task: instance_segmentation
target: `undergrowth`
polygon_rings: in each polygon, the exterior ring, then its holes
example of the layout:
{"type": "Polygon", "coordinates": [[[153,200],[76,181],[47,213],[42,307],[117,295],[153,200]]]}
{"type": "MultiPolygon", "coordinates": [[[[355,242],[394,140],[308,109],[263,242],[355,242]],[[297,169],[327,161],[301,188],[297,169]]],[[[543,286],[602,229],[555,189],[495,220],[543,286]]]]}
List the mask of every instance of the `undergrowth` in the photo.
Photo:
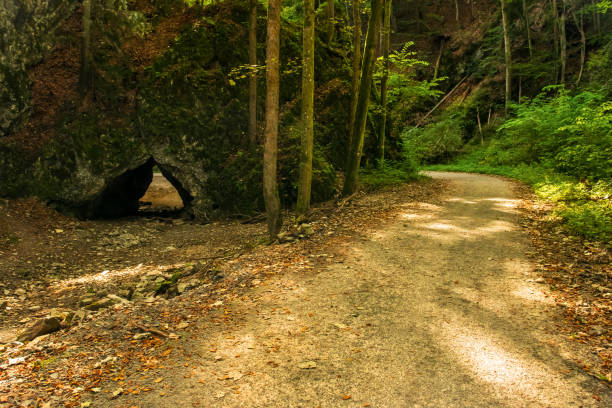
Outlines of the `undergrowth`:
{"type": "Polygon", "coordinates": [[[371,190],[391,185],[398,184],[419,179],[417,167],[411,160],[405,160],[403,161],[385,161],[381,166],[361,169],[360,174],[360,181],[366,189],[371,190]]]}

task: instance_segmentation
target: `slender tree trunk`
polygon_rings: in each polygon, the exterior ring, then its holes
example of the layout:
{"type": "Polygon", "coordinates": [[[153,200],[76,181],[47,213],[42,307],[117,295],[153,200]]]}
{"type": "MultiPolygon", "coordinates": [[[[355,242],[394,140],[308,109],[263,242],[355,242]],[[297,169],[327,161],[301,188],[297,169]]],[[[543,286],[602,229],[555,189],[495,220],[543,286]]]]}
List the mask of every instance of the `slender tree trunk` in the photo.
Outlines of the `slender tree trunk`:
{"type": "Polygon", "coordinates": [[[455,11],[456,22],[459,23],[459,5],[458,0],[455,0],[455,5],[456,13],[455,11]]]}
{"type": "Polygon", "coordinates": [[[580,42],[581,46],[580,51],[580,66],[579,71],[576,82],[576,86],[580,83],[583,72],[586,54],[586,38],[584,28],[584,22],[583,15],[581,12],[578,20],[575,12],[572,13],[574,21],[580,33],[581,40],[580,42]]]}
{"type": "Polygon", "coordinates": [[[375,52],[378,34],[382,18],[382,0],[372,0],[372,13],[369,20],[361,72],[361,78],[358,96],[352,142],[349,151],[348,163],[346,171],[343,192],[345,196],[354,193],[357,187],[358,170],[359,170],[365,134],[365,130],[370,98],[370,94],[372,82],[372,75],[375,58],[375,52]]]}
{"type": "Polygon", "coordinates": [[[361,70],[360,72],[361,60],[361,21],[360,0],[352,0],[353,14],[353,48],[352,71],[352,94],[349,127],[349,146],[352,145],[353,133],[359,88],[360,78],[361,70]]]}
{"type": "Polygon", "coordinates": [[[559,27],[560,49],[560,66],[561,64],[560,82],[561,84],[565,84],[565,80],[567,61],[567,48],[566,25],[566,0],[562,0],[562,10],[561,14],[559,18],[559,27]]]}
{"type": "Polygon", "coordinates": [[[443,51],[444,44],[444,40],[442,39],[440,42],[440,47],[438,56],[435,63],[434,70],[433,80],[437,79],[441,58],[443,51]]]}
{"type": "Polygon", "coordinates": [[[530,59],[531,61],[533,58],[533,48],[531,34],[530,23],[528,9],[526,0],[522,0],[522,5],[524,17],[526,33],[527,37],[528,47],[530,59]]]}
{"type": "Polygon", "coordinates": [[[82,98],[90,91],[92,85],[93,79],[92,54],[91,51],[91,26],[92,22],[91,18],[92,6],[92,0],[83,0],[82,31],[83,29],[81,53],[81,64],[79,76],[79,90],[82,98]]]}
{"type": "Polygon", "coordinates": [[[522,78],[520,75],[518,78],[518,102],[519,106],[521,104],[522,92],[522,78]]]}
{"type": "Polygon", "coordinates": [[[557,83],[558,79],[558,70],[559,48],[559,34],[558,30],[559,24],[559,18],[558,13],[557,0],[552,0],[551,7],[552,7],[553,23],[553,35],[554,57],[554,78],[553,83],[557,83]]]}
{"type": "Polygon", "coordinates": [[[484,143],[482,127],[481,122],[479,110],[479,106],[477,106],[477,120],[480,137],[480,138],[481,145],[485,144],[484,143]]]}
{"type": "Polygon", "coordinates": [[[257,12],[258,0],[250,0],[249,33],[249,64],[251,68],[251,71],[249,79],[249,125],[248,134],[250,143],[254,145],[257,139],[257,76],[256,72],[257,58],[257,12]]]}
{"type": "Polygon", "coordinates": [[[386,132],[387,116],[388,116],[387,97],[389,70],[390,35],[390,19],[392,7],[392,0],[385,0],[383,20],[382,40],[383,52],[383,75],[381,79],[381,99],[382,115],[379,136],[378,147],[379,163],[381,166],[384,162],[386,132]]]}
{"type": "Polygon", "coordinates": [[[334,0],[327,0],[328,28],[328,33],[327,42],[330,46],[332,42],[335,34],[335,4],[334,0]]]}
{"type": "Polygon", "coordinates": [[[271,240],[275,240],[281,228],[280,202],[277,181],[277,158],[278,148],[277,144],[279,115],[279,69],[280,47],[280,22],[281,0],[269,0],[268,5],[267,30],[266,53],[266,101],[265,124],[265,136],[263,154],[263,193],[267,216],[268,229],[271,240]]]}
{"type": "Polygon", "coordinates": [[[595,25],[598,36],[601,36],[601,18],[600,20],[601,13],[600,13],[596,11],[595,14],[595,25]]]}
{"type": "Polygon", "coordinates": [[[507,113],[509,107],[511,94],[511,46],[509,37],[507,16],[505,4],[505,0],[501,0],[501,4],[502,22],[504,42],[505,66],[505,112],[507,113]]]}
{"type": "Polygon", "coordinates": [[[302,89],[302,123],[303,129],[301,140],[298,194],[296,209],[299,214],[305,213],[310,207],[312,172],[313,142],[314,130],[314,80],[315,38],[315,23],[314,0],[304,0],[303,54],[302,89]]]}

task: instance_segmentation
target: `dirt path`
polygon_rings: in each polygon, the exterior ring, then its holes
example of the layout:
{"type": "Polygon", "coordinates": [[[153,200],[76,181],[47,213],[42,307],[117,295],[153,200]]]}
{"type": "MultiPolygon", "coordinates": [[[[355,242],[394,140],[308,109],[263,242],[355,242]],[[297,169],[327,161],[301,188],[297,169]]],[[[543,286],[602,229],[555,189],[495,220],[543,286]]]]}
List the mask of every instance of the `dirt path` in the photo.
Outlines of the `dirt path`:
{"type": "Polygon", "coordinates": [[[302,267],[255,282],[245,296],[216,309],[217,322],[192,331],[203,338],[184,347],[190,359],[159,380],[163,391],[121,396],[119,400],[98,400],[92,406],[132,406],[155,407],[178,406],[211,407],[460,407],[560,407],[605,406],[609,396],[604,387],[580,371],[560,350],[550,319],[554,310],[542,284],[537,283],[526,254],[530,251],[528,236],[516,227],[517,211],[510,184],[499,178],[470,174],[430,173],[434,178],[447,179],[451,188],[439,205],[428,203],[406,203],[396,219],[319,257],[318,265],[305,273],[302,267]],[[232,325],[220,324],[231,316],[232,325]]]}

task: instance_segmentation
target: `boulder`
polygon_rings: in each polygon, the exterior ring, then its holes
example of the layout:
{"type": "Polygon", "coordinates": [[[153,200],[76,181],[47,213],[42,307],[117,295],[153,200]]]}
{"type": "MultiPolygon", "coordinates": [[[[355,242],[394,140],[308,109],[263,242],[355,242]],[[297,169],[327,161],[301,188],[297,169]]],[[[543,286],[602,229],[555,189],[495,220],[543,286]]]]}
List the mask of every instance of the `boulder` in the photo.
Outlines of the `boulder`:
{"type": "Polygon", "coordinates": [[[25,342],[30,341],[39,336],[51,333],[59,330],[62,328],[60,320],[55,317],[47,317],[37,321],[31,326],[18,336],[16,340],[21,342],[25,342]]]}
{"type": "Polygon", "coordinates": [[[96,311],[102,309],[110,307],[118,303],[123,302],[127,302],[123,299],[113,295],[112,297],[108,296],[94,302],[86,306],[85,305],[85,309],[92,311],[96,311]]]}
{"type": "MultiPolygon", "coordinates": [[[[7,148],[5,153],[0,142],[0,180],[15,180],[15,175],[28,174],[8,187],[0,182],[0,196],[26,194],[40,197],[62,212],[82,218],[115,217],[134,214],[151,181],[153,168],[157,167],[177,190],[184,204],[184,216],[204,221],[226,212],[246,213],[261,209],[261,158],[258,149],[245,148],[244,140],[248,125],[248,80],[228,81],[234,68],[244,65],[248,42],[245,18],[249,10],[243,3],[231,1],[207,6],[201,12],[212,18],[200,18],[191,26],[186,25],[171,46],[138,76],[130,72],[123,84],[133,89],[100,88],[100,101],[133,100],[133,107],[126,103],[110,109],[93,104],[84,111],[68,104],[58,107],[57,123],[53,123],[54,139],[26,163],[20,153],[7,148]]],[[[346,145],[338,136],[348,121],[349,78],[343,64],[343,53],[321,46],[316,50],[317,80],[327,91],[318,99],[316,116],[326,125],[318,135],[322,141],[332,140],[341,147],[346,145]]],[[[279,167],[287,173],[281,175],[281,195],[286,202],[294,202],[297,161],[299,156],[296,127],[301,115],[293,107],[283,113],[281,131],[291,137],[283,138],[283,158],[289,158],[279,167]]],[[[334,192],[335,170],[318,149],[313,160],[313,200],[328,199],[334,192]]],[[[282,64],[286,65],[301,55],[301,31],[284,20],[281,41],[282,64]]],[[[297,70],[282,70],[281,106],[293,106],[300,97],[301,77],[297,70]]],[[[11,4],[10,19],[16,19],[18,4],[25,3],[42,15],[54,4],[75,5],[76,1],[33,0],[29,2],[6,0],[11,4]]],[[[5,106],[17,106],[17,115],[28,109],[27,82],[19,81],[24,90],[16,91],[24,101],[5,106]]],[[[332,149],[343,159],[342,148],[332,149]]],[[[33,42],[39,38],[25,38],[24,43],[33,42]]],[[[126,240],[126,245],[137,245],[135,240],[126,240]]],[[[15,129],[15,119],[6,128],[15,129]]],[[[259,34],[264,35],[265,26],[261,25],[259,34]]],[[[48,24],[40,27],[48,30],[48,24]]]]}
{"type": "Polygon", "coordinates": [[[29,81],[27,68],[40,61],[44,57],[44,52],[50,48],[55,41],[54,33],[59,24],[73,12],[77,2],[76,0],[59,1],[55,0],[4,0],[0,9],[0,98],[3,102],[0,106],[0,137],[8,134],[24,121],[31,112],[29,97],[29,81]]]}

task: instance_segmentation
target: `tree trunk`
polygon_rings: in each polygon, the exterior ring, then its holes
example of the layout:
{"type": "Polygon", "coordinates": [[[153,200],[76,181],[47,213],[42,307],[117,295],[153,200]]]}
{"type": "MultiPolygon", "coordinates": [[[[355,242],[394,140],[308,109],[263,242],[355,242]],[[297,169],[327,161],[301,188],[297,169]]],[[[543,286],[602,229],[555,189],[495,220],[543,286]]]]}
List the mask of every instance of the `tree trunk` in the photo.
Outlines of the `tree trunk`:
{"type": "Polygon", "coordinates": [[[482,146],[484,143],[482,127],[479,110],[479,106],[477,106],[477,120],[480,137],[480,142],[482,146]]]}
{"type": "Polygon", "coordinates": [[[553,83],[557,84],[558,78],[558,69],[559,47],[559,35],[558,30],[559,24],[558,9],[556,0],[552,0],[551,4],[553,17],[553,35],[554,57],[554,64],[553,62],[554,70],[554,78],[553,83]]]}
{"type": "Polygon", "coordinates": [[[385,2],[383,20],[382,40],[383,52],[383,75],[381,79],[381,101],[382,115],[380,128],[378,145],[379,165],[383,165],[384,161],[386,130],[387,118],[388,114],[387,109],[387,93],[389,73],[390,32],[390,19],[392,7],[392,0],[386,0],[385,2]]]}
{"type": "Polygon", "coordinates": [[[266,101],[265,124],[265,136],[263,154],[263,193],[267,216],[268,229],[271,240],[275,240],[280,230],[281,226],[280,202],[277,181],[277,158],[278,148],[277,144],[279,115],[279,69],[280,47],[280,22],[281,0],[269,0],[268,5],[267,30],[266,53],[266,101]]]}
{"type": "Polygon", "coordinates": [[[595,25],[596,31],[598,36],[601,36],[601,18],[600,20],[601,13],[597,11],[595,11],[595,16],[594,21],[595,19],[595,25]]]}
{"type": "Polygon", "coordinates": [[[372,13],[369,20],[361,72],[361,81],[360,81],[353,133],[353,137],[349,151],[348,162],[343,189],[343,193],[345,196],[355,193],[357,186],[357,181],[363,147],[372,80],[372,75],[375,58],[375,53],[377,38],[382,17],[382,0],[372,0],[372,13]]]}
{"type": "Polygon", "coordinates": [[[352,94],[349,127],[349,148],[352,144],[354,123],[355,123],[355,114],[357,103],[360,79],[361,53],[361,23],[360,0],[353,0],[353,48],[352,71],[352,94]]]}
{"type": "Polygon", "coordinates": [[[511,46],[509,37],[507,16],[505,4],[505,0],[501,0],[501,4],[502,22],[504,42],[505,66],[505,111],[507,115],[510,102],[511,90],[511,46]]]}
{"type": "Polygon", "coordinates": [[[296,209],[299,214],[305,213],[310,207],[312,172],[313,142],[314,130],[314,80],[315,38],[315,23],[314,0],[304,0],[303,54],[302,89],[302,121],[303,131],[301,137],[298,194],[296,209]]]}
{"type": "Polygon", "coordinates": [[[91,88],[93,80],[92,54],[91,51],[91,26],[92,22],[91,18],[92,6],[92,0],[83,0],[82,31],[83,29],[81,53],[81,64],[79,76],[79,91],[82,98],[88,93],[91,88]]]}
{"type": "Polygon", "coordinates": [[[528,46],[529,55],[531,61],[533,58],[533,48],[531,34],[529,16],[526,0],[522,0],[522,5],[524,17],[526,31],[528,46]]]}
{"type": "Polygon", "coordinates": [[[562,0],[562,10],[561,14],[559,18],[559,28],[560,50],[560,66],[561,64],[560,82],[561,84],[565,84],[565,80],[567,61],[567,48],[566,25],[566,0],[562,0]]]}
{"type": "Polygon", "coordinates": [[[250,143],[253,145],[257,142],[257,76],[256,72],[257,58],[257,14],[258,0],[250,0],[249,33],[249,63],[251,70],[249,80],[249,125],[248,134],[250,143]]]}
{"type": "Polygon", "coordinates": [[[334,0],[327,0],[328,28],[328,35],[327,42],[330,46],[332,42],[334,37],[335,31],[335,4],[334,0]]]}
{"type": "Polygon", "coordinates": [[[455,0],[455,12],[456,22],[459,23],[459,5],[458,0],[455,0]]]}
{"type": "Polygon", "coordinates": [[[444,39],[440,40],[440,47],[438,56],[435,63],[434,70],[433,80],[437,79],[441,58],[443,51],[444,43],[444,39]]]}
{"type": "Polygon", "coordinates": [[[576,82],[576,86],[580,83],[583,72],[586,54],[586,38],[584,28],[584,22],[583,15],[581,12],[578,20],[575,12],[572,13],[574,21],[580,33],[581,40],[580,42],[581,46],[580,51],[580,66],[579,71],[576,82]]]}

